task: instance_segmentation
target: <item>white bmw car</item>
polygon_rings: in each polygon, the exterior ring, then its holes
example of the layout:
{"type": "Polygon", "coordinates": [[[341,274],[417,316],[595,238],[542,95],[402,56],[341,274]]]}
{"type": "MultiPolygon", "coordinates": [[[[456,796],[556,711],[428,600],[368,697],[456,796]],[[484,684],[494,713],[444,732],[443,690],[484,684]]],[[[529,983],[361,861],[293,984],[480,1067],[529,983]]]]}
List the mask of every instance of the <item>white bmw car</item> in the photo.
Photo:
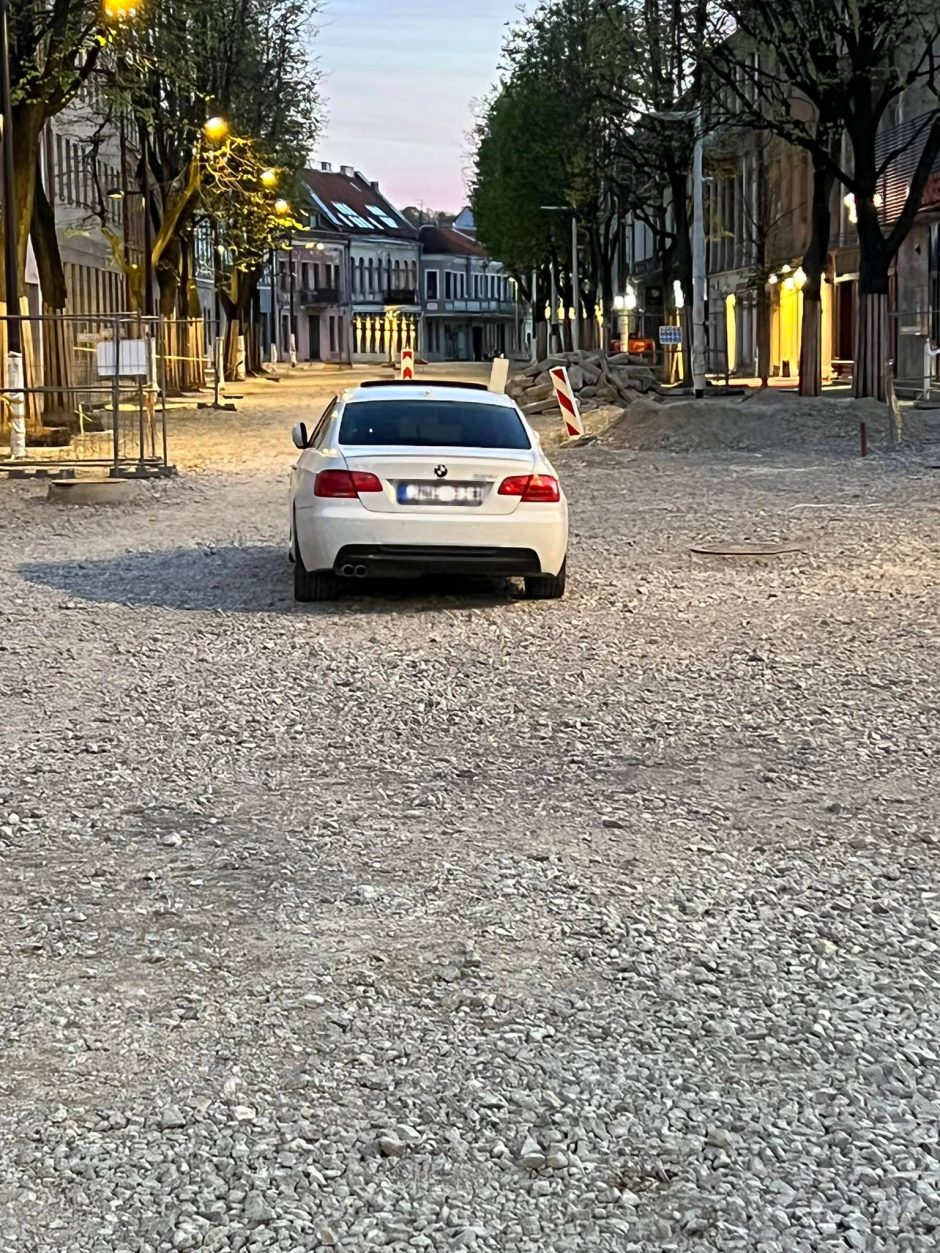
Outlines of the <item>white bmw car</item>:
{"type": "Polygon", "coordinates": [[[332,599],[347,581],[372,577],[414,577],[432,573],[522,577],[529,598],[560,598],[565,590],[568,525],[567,503],[556,473],[541,451],[538,438],[512,400],[479,384],[376,381],[349,389],[329,404],[311,433],[301,422],[292,434],[301,454],[292,471],[290,491],[291,545],[296,600],[309,601],[332,599]]]}

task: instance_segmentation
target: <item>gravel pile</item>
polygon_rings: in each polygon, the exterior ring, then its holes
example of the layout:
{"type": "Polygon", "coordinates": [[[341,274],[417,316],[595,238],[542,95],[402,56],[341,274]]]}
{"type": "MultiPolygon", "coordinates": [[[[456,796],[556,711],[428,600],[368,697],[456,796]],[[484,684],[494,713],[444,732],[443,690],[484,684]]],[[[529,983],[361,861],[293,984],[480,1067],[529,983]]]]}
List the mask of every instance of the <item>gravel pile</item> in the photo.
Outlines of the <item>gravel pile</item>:
{"type": "Polygon", "coordinates": [[[636,455],[598,445],[559,455],[574,522],[569,600],[542,606],[499,586],[366,590],[329,607],[294,607],[284,550],[290,422],[323,404],[286,383],[270,409],[253,400],[215,429],[174,418],[178,458],[223,467],[142,491],[138,505],[62,512],[28,484],[0,484],[0,752],[0,1250],[4,1253],[162,1253],[174,1250],[469,1249],[484,1253],[807,1253],[821,1250],[934,1251],[940,1237],[940,904],[936,774],[938,509],[933,475],[906,461],[636,455]],[[696,558],[691,546],[730,539],[775,540],[802,550],[759,562],[696,558]]]}
{"type": "Polygon", "coordinates": [[[513,376],[507,387],[507,392],[520,406],[527,417],[535,417],[558,408],[549,369],[558,366],[566,367],[569,381],[581,407],[588,410],[611,404],[628,405],[643,393],[659,391],[655,371],[644,359],[624,353],[609,355],[600,351],[584,350],[554,355],[513,376]]]}
{"type": "MultiPolygon", "coordinates": [[[[859,449],[859,423],[866,423],[870,445],[888,445],[888,415],[886,405],[871,399],[857,401],[842,397],[799,398],[795,393],[772,389],[748,391],[744,396],[710,396],[703,400],[641,397],[627,409],[607,433],[610,446],[638,451],[709,452],[784,449],[798,450],[829,444],[854,453],[859,449]]],[[[917,443],[932,442],[940,444],[940,411],[920,411],[905,405],[902,410],[905,440],[917,443]]]]}

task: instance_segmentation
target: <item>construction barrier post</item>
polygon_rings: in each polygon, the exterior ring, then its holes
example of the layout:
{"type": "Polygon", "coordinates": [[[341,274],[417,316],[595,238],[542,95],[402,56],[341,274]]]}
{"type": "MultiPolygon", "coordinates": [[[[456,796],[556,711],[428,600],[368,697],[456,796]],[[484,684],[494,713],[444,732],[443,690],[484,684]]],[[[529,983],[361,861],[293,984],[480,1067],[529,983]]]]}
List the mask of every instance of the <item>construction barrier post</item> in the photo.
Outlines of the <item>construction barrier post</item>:
{"type": "Polygon", "coordinates": [[[414,380],[415,376],[414,357],[414,350],[410,348],[403,348],[401,352],[400,377],[403,381],[414,380]]]}
{"type": "Polygon", "coordinates": [[[508,358],[502,356],[494,359],[492,363],[491,374],[489,384],[489,390],[493,392],[504,393],[508,382],[509,368],[509,362],[508,358]]]}
{"type": "Polygon", "coordinates": [[[566,367],[560,366],[551,368],[550,374],[556,397],[562,416],[567,435],[574,440],[584,437],[585,431],[579,408],[569,381],[566,367]]]}

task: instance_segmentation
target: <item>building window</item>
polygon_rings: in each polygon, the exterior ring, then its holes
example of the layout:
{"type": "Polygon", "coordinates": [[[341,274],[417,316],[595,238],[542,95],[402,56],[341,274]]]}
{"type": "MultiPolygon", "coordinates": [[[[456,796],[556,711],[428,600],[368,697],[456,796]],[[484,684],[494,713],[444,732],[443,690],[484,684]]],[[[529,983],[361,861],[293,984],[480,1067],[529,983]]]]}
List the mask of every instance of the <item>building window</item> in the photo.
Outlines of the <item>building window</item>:
{"type": "Polygon", "coordinates": [[[467,291],[466,274],[462,271],[459,276],[459,299],[466,299],[467,291]]]}
{"type": "Polygon", "coordinates": [[[435,270],[426,271],[426,299],[434,301],[438,300],[439,284],[439,272],[435,270]]]}
{"type": "Polygon", "coordinates": [[[453,274],[449,271],[445,271],[445,299],[450,301],[453,297],[453,274]]]}
{"type": "Polygon", "coordinates": [[[371,294],[376,290],[375,285],[375,276],[374,263],[372,258],[369,258],[367,267],[368,275],[368,290],[371,294]]]}
{"type": "Polygon", "coordinates": [[[336,321],[335,317],[331,316],[329,318],[329,346],[331,354],[335,353],[336,349],[336,321]]]}

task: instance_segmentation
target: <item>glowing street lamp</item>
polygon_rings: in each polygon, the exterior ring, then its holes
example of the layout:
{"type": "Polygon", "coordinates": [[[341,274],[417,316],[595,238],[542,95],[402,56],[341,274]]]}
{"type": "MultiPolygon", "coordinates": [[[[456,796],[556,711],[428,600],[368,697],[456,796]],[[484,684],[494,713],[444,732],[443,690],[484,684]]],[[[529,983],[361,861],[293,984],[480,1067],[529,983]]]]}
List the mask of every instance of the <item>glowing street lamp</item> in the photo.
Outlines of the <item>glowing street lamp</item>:
{"type": "Polygon", "coordinates": [[[103,0],[102,9],[104,17],[110,21],[119,21],[133,18],[137,15],[139,8],[138,0],[103,0]]]}
{"type": "Polygon", "coordinates": [[[262,171],[260,176],[260,180],[263,186],[269,189],[274,187],[278,180],[278,173],[274,168],[269,168],[262,171]]]}
{"type": "Polygon", "coordinates": [[[290,204],[286,199],[278,198],[274,204],[274,212],[279,216],[286,216],[290,211],[290,204]]]}
{"type": "Polygon", "coordinates": [[[221,116],[217,115],[209,118],[203,125],[202,129],[205,136],[210,142],[215,143],[221,142],[229,133],[229,125],[227,120],[221,116]]]}

